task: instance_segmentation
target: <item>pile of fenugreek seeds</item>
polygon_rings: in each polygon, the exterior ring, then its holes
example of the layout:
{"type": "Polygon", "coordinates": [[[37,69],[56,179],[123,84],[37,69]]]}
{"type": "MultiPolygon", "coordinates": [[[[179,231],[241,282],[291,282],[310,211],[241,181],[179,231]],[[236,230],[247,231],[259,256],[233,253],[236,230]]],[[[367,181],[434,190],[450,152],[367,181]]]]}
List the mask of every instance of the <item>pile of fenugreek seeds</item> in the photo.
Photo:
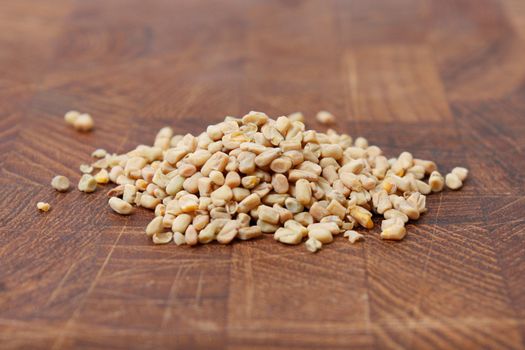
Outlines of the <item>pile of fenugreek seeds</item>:
{"type": "MultiPolygon", "coordinates": [[[[354,230],[358,225],[368,229],[373,227],[373,213],[383,216],[380,238],[399,241],[406,236],[405,224],[410,220],[417,220],[426,210],[426,194],[442,191],[445,184],[451,189],[459,189],[469,173],[466,168],[456,167],[444,179],[433,161],[414,158],[410,152],[403,152],[396,158],[386,158],[379,147],[369,144],[362,136],[354,140],[348,135],[329,130],[325,133],[305,129],[303,114],[297,113],[272,120],[262,112],[251,112],[241,118],[227,117],[221,123],[209,126],[199,135],[175,135],[170,127],[161,128],[152,146],[141,145],[126,154],[109,154],[100,148],[91,155],[99,159],[90,165],[81,165],[82,176],[78,185],[79,191],[94,192],[99,184],[111,182],[118,184],[108,192],[110,206],[117,214],[128,215],[138,206],[154,210],[156,216],[147,226],[145,230],[155,244],[174,243],[192,245],[209,243],[215,240],[222,244],[230,243],[233,239],[248,240],[270,232],[277,241],[287,244],[300,244],[304,239],[306,248],[313,253],[334,240],[334,236],[342,233],[353,243],[364,237],[354,230]]],[[[59,191],[67,191],[70,182],[64,176],[56,176],[51,183],[59,191]]],[[[323,124],[333,123],[335,119],[330,113],[322,111],[316,117],[323,124]]],[[[80,113],[69,112],[65,118],[74,124],[80,113]]]]}

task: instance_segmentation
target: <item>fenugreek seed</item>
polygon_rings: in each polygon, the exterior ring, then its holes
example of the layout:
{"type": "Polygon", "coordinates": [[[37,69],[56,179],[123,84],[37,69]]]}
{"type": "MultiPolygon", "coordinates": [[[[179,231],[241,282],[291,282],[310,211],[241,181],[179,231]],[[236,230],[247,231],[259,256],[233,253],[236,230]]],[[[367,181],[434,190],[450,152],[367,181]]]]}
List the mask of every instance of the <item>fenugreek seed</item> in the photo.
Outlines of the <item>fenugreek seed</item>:
{"type": "Polygon", "coordinates": [[[426,174],[430,174],[438,169],[437,168],[436,164],[433,161],[417,159],[414,159],[413,161],[415,165],[419,165],[423,166],[424,169],[426,174]]]}
{"type": "Polygon", "coordinates": [[[195,166],[193,164],[185,163],[187,164],[182,164],[182,165],[178,167],[178,174],[186,178],[190,177],[194,174],[195,174],[197,170],[195,166]]]}
{"type": "Polygon", "coordinates": [[[322,124],[331,124],[335,123],[335,117],[330,113],[326,111],[321,111],[317,113],[316,117],[317,121],[321,123],[322,124]]]}
{"type": "Polygon", "coordinates": [[[255,154],[258,155],[262,153],[267,150],[267,149],[268,148],[263,145],[252,142],[245,142],[240,145],[240,149],[243,151],[247,151],[255,154]]]}
{"type": "Polygon", "coordinates": [[[78,189],[83,192],[90,193],[95,191],[97,186],[97,183],[94,177],[88,174],[84,174],[81,178],[78,184],[78,189]]]}
{"type": "Polygon", "coordinates": [[[92,152],[91,156],[95,158],[103,158],[107,155],[107,151],[103,149],[96,149],[96,150],[92,152]]]}
{"type": "Polygon", "coordinates": [[[295,214],[303,212],[304,208],[304,206],[296,199],[292,197],[288,197],[290,198],[286,198],[284,205],[291,213],[295,214]]]}
{"type": "Polygon", "coordinates": [[[313,237],[311,237],[306,240],[305,245],[306,249],[311,252],[314,253],[316,252],[322,248],[322,244],[320,241],[313,237]]]}
{"type": "Polygon", "coordinates": [[[344,237],[348,237],[349,241],[353,244],[359,240],[363,240],[364,238],[365,237],[361,234],[355,231],[351,230],[347,230],[344,234],[344,237]]]}
{"type": "Polygon", "coordinates": [[[430,176],[429,179],[429,185],[433,193],[434,192],[438,192],[442,191],[445,182],[442,176],[439,172],[435,171],[433,171],[430,176]]]}
{"type": "Polygon", "coordinates": [[[320,221],[323,218],[330,215],[330,213],[326,207],[322,206],[319,202],[316,202],[312,204],[310,208],[309,213],[316,221],[320,221]]]}
{"type": "Polygon", "coordinates": [[[425,182],[420,180],[416,180],[415,182],[417,189],[420,193],[425,194],[425,195],[431,193],[431,189],[430,185],[425,182]]]}
{"type": "Polygon", "coordinates": [[[258,227],[260,227],[262,232],[265,233],[273,233],[278,230],[280,226],[278,225],[269,223],[259,219],[256,224],[257,224],[258,227]]]}
{"type": "Polygon", "coordinates": [[[420,214],[418,208],[410,204],[405,200],[399,204],[397,209],[408,216],[409,218],[413,220],[417,220],[419,218],[420,214]]]}
{"type": "Polygon", "coordinates": [[[74,125],[75,120],[80,116],[80,113],[77,111],[72,110],[65,113],[64,118],[65,122],[71,125],[74,125]]]}
{"type": "Polygon", "coordinates": [[[223,185],[216,190],[211,193],[211,197],[213,201],[214,199],[221,200],[222,200],[226,202],[230,201],[233,197],[232,189],[228,186],[227,185],[223,185]]]}
{"type": "Polygon", "coordinates": [[[346,208],[339,202],[334,199],[330,203],[327,207],[326,209],[327,209],[329,213],[337,216],[341,219],[343,219],[345,217],[346,213],[346,208]]]}
{"type": "Polygon", "coordinates": [[[160,245],[161,244],[166,244],[172,241],[173,237],[173,233],[168,231],[169,232],[157,233],[153,234],[152,239],[153,243],[156,244],[160,245]]]}
{"type": "Polygon", "coordinates": [[[396,224],[392,225],[391,225],[381,232],[380,236],[382,239],[391,240],[401,240],[405,237],[406,233],[406,229],[405,229],[404,225],[396,224]]]}
{"type": "Polygon", "coordinates": [[[303,179],[309,181],[318,181],[319,177],[317,174],[307,171],[296,169],[292,169],[291,171],[290,169],[288,176],[288,180],[291,182],[295,182],[300,179],[303,179]]]}
{"type": "Polygon", "coordinates": [[[198,193],[198,181],[203,175],[199,172],[196,173],[190,177],[184,180],[183,185],[183,189],[188,192],[194,194],[198,193]]]}
{"type": "Polygon", "coordinates": [[[88,114],[84,113],[77,116],[73,121],[73,127],[77,130],[83,132],[91,131],[93,129],[94,123],[93,118],[88,114]]]}
{"type": "Polygon", "coordinates": [[[254,188],[252,189],[252,193],[254,193],[258,195],[258,196],[262,198],[269,194],[272,189],[272,185],[267,183],[261,183],[254,188]]]}
{"type": "Polygon", "coordinates": [[[369,211],[364,208],[360,206],[355,206],[351,208],[349,212],[352,217],[362,226],[369,229],[373,228],[374,225],[372,220],[371,219],[372,215],[369,211]]]}
{"type": "Polygon", "coordinates": [[[187,158],[186,160],[190,163],[196,167],[200,167],[204,165],[208,159],[213,155],[210,151],[203,149],[198,149],[187,158]]]}
{"type": "Polygon", "coordinates": [[[279,212],[276,210],[268,206],[264,205],[258,207],[258,218],[269,223],[274,224],[278,224],[279,222],[279,212]]]}
{"type": "Polygon", "coordinates": [[[463,184],[460,178],[454,173],[448,173],[445,178],[445,182],[448,188],[454,190],[456,190],[462,187],[463,184]]]}
{"type": "Polygon", "coordinates": [[[281,152],[282,151],[278,148],[270,148],[255,157],[254,161],[257,166],[263,168],[261,167],[265,167],[269,165],[276,159],[280,156],[281,152]]]}
{"type": "Polygon", "coordinates": [[[174,243],[178,246],[186,244],[185,235],[179,232],[175,232],[174,234],[173,232],[173,239],[174,243]]]}
{"type": "Polygon", "coordinates": [[[239,203],[238,210],[239,213],[246,213],[260,205],[260,197],[256,194],[251,194],[245,198],[239,203]]]}
{"type": "Polygon", "coordinates": [[[303,122],[305,121],[304,115],[300,112],[295,112],[288,115],[288,119],[292,122],[296,121],[303,122]]]}
{"type": "Polygon", "coordinates": [[[274,239],[282,243],[294,245],[299,244],[302,240],[303,237],[301,233],[285,228],[279,228],[275,231],[274,235],[274,239]]]}
{"type": "Polygon", "coordinates": [[[168,183],[166,187],[166,193],[169,195],[175,195],[180,191],[182,190],[184,181],[185,181],[185,178],[179,175],[177,175],[171,179],[168,183]]]}
{"type": "Polygon", "coordinates": [[[308,234],[308,229],[296,220],[289,220],[284,223],[284,227],[293,231],[295,231],[301,233],[302,237],[306,237],[308,234]]]}
{"type": "Polygon", "coordinates": [[[277,118],[275,124],[274,123],[275,128],[279,131],[279,133],[285,136],[286,136],[287,131],[289,130],[292,124],[292,122],[288,117],[282,116],[277,118]]]}
{"type": "Polygon", "coordinates": [[[233,189],[233,188],[238,187],[241,183],[241,179],[240,175],[236,172],[235,171],[231,171],[227,173],[224,183],[228,186],[233,189]]]}
{"type": "Polygon", "coordinates": [[[334,236],[342,232],[341,231],[340,228],[336,222],[324,222],[322,223],[315,223],[308,225],[307,229],[310,230],[319,228],[326,229],[331,232],[334,236]]]}
{"type": "Polygon", "coordinates": [[[179,199],[179,205],[183,213],[190,213],[195,211],[198,210],[199,206],[199,201],[198,197],[192,194],[187,194],[189,195],[185,195],[180,198],[179,199]]]}
{"type": "Polygon", "coordinates": [[[93,167],[87,164],[81,164],[79,168],[81,172],[85,174],[89,174],[93,171],[93,167]]]}
{"type": "Polygon", "coordinates": [[[69,189],[70,185],[70,182],[68,178],[64,176],[58,175],[52,179],[51,184],[52,187],[59,192],[65,192],[69,189]]]}
{"type": "Polygon", "coordinates": [[[224,185],[224,175],[222,172],[215,170],[214,170],[209,173],[211,174],[207,176],[210,178],[211,182],[218,186],[220,186],[224,185]]]}
{"type": "Polygon", "coordinates": [[[192,246],[197,244],[198,242],[198,233],[196,229],[193,225],[189,225],[186,230],[184,234],[184,238],[187,245],[192,246]]]}
{"type": "Polygon", "coordinates": [[[120,185],[129,184],[134,184],[134,180],[124,175],[119,175],[117,178],[116,183],[120,185]]]}
{"type": "Polygon", "coordinates": [[[292,162],[289,158],[285,157],[280,157],[278,158],[273,160],[270,165],[270,169],[275,172],[278,173],[284,173],[288,171],[292,166],[292,162]]]}
{"type": "Polygon", "coordinates": [[[394,209],[390,209],[390,210],[385,211],[384,215],[383,213],[385,219],[400,218],[404,223],[408,222],[409,219],[407,215],[398,210],[394,209]]]}
{"type": "Polygon", "coordinates": [[[331,232],[327,229],[322,227],[316,227],[314,228],[308,229],[308,235],[311,239],[312,237],[324,244],[325,244],[329,243],[333,241],[333,236],[331,232]]]}
{"type": "Polygon", "coordinates": [[[229,243],[237,236],[238,232],[238,225],[237,221],[233,220],[230,220],[224,225],[218,233],[216,239],[220,244],[227,244],[229,243]]]}
{"type": "Polygon", "coordinates": [[[298,222],[302,225],[306,227],[314,222],[314,219],[310,213],[306,212],[302,212],[294,215],[294,220],[298,222]]]}
{"type": "Polygon", "coordinates": [[[166,208],[166,205],[162,203],[159,203],[155,208],[155,212],[154,210],[155,216],[164,216],[166,208]]]}
{"type": "Polygon", "coordinates": [[[101,169],[98,173],[94,175],[94,179],[95,179],[97,183],[101,184],[105,184],[109,182],[109,175],[106,169],[101,169]]]}
{"type": "Polygon", "coordinates": [[[51,207],[49,203],[43,202],[38,202],[36,206],[37,206],[37,209],[43,212],[45,212],[49,211],[51,207]]]}
{"type": "Polygon", "coordinates": [[[465,181],[468,175],[468,169],[463,167],[456,167],[452,169],[451,173],[456,175],[462,182],[465,181]]]}
{"type": "Polygon", "coordinates": [[[334,215],[330,215],[325,217],[320,220],[320,223],[334,223],[340,228],[342,228],[344,222],[343,221],[339,216],[334,215]]]}
{"type": "Polygon", "coordinates": [[[354,143],[356,147],[358,147],[364,150],[368,148],[368,140],[363,137],[358,137],[355,141],[354,143]]]}
{"type": "Polygon", "coordinates": [[[192,219],[191,215],[187,214],[180,214],[173,220],[172,227],[171,227],[173,232],[185,232],[188,226],[192,223],[192,219]]]}
{"type": "Polygon", "coordinates": [[[117,213],[123,215],[128,215],[132,213],[133,212],[133,208],[131,204],[117,197],[111,197],[108,202],[110,207],[117,213]]]}
{"type": "Polygon", "coordinates": [[[130,203],[134,203],[135,198],[137,191],[135,186],[130,184],[126,184],[122,186],[124,186],[123,193],[123,197],[122,199],[126,202],[130,203]]]}
{"type": "Polygon", "coordinates": [[[250,176],[246,176],[241,179],[241,184],[244,188],[249,189],[251,189],[258,185],[260,182],[260,178],[256,176],[252,175],[248,175],[250,176]]]}
{"type": "Polygon", "coordinates": [[[163,232],[164,230],[163,219],[165,218],[162,216],[157,216],[147,225],[146,229],[146,233],[148,236],[152,236],[153,234],[163,232]]]}
{"type": "Polygon", "coordinates": [[[303,179],[299,179],[296,183],[295,188],[295,196],[298,201],[303,205],[309,205],[312,199],[312,193],[311,189],[310,184],[307,180],[303,179]]]}
{"type": "Polygon", "coordinates": [[[265,124],[268,120],[269,119],[267,115],[266,114],[261,112],[252,111],[242,117],[242,123],[246,125],[246,124],[251,123],[255,124],[260,127],[261,126],[265,124]]]}
{"type": "Polygon", "coordinates": [[[218,225],[213,222],[209,224],[202,230],[198,233],[198,241],[203,244],[206,244],[214,240],[218,229],[218,225]]]}
{"type": "Polygon", "coordinates": [[[248,240],[261,236],[262,234],[260,227],[256,226],[252,226],[248,227],[243,227],[239,228],[237,236],[240,240],[248,240]]]}

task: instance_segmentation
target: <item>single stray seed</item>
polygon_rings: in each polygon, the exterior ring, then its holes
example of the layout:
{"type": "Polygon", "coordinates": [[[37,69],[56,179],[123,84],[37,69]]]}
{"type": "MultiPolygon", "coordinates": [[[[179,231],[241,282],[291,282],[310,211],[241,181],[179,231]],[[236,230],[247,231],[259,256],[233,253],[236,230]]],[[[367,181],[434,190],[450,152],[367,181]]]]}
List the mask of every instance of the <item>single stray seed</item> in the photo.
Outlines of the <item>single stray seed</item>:
{"type": "Polygon", "coordinates": [[[37,205],[37,209],[41,211],[45,212],[49,211],[50,207],[51,207],[49,203],[43,202],[38,202],[37,205]]]}
{"type": "Polygon", "coordinates": [[[68,178],[59,174],[52,179],[51,184],[52,187],[59,192],[64,192],[68,190],[70,186],[70,182],[68,178]]]}
{"type": "Polygon", "coordinates": [[[117,197],[111,197],[108,202],[111,208],[112,209],[117,213],[123,215],[128,215],[132,213],[133,212],[133,208],[131,204],[117,197]]]}

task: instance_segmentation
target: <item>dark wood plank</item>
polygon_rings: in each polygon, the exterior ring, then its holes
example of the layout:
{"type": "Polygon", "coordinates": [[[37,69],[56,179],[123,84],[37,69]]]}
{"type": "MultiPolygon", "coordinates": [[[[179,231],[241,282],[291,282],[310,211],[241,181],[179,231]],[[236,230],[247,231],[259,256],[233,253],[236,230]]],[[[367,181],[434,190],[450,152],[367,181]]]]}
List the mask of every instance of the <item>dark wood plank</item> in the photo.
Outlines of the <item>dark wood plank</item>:
{"type": "Polygon", "coordinates": [[[108,349],[180,348],[185,349],[511,348],[525,348],[525,195],[525,64],[525,9],[519,0],[285,1],[136,1],[21,1],[1,3],[0,8],[0,189],[0,349],[108,349]],[[302,248],[277,245],[271,237],[225,246],[213,244],[196,248],[152,245],[142,232],[152,213],[142,210],[127,219],[111,213],[102,190],[90,195],[75,192],[55,193],[48,183],[59,172],[77,181],[79,164],[89,161],[91,151],[100,146],[112,152],[123,152],[139,143],[150,143],[159,127],[170,125],[178,132],[198,132],[227,115],[240,115],[251,109],[267,111],[272,117],[303,110],[310,128],[322,128],[312,118],[319,109],[331,110],[338,118],[337,128],[358,137],[362,134],[392,157],[407,149],[419,157],[434,159],[445,171],[464,163],[472,170],[463,190],[428,197],[429,212],[416,223],[408,225],[409,235],[402,243],[380,241],[377,228],[356,246],[340,240],[313,256],[302,248]],[[88,110],[96,119],[96,130],[88,134],[77,134],[61,121],[68,109],[88,110]],[[36,212],[35,201],[48,200],[54,208],[46,214],[36,212]]]}

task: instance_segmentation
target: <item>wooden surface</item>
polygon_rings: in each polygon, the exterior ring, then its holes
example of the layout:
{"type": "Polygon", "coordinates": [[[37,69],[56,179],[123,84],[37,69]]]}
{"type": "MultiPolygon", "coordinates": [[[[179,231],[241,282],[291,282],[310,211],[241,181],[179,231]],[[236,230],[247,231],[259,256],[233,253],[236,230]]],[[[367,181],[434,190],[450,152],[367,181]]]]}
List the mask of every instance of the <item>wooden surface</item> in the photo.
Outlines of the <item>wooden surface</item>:
{"type": "Polygon", "coordinates": [[[208,349],[493,348],[525,348],[525,4],[522,0],[280,1],[205,1],[139,0],[41,1],[18,0],[0,2],[0,349],[149,349],[153,348],[208,349]],[[228,115],[241,115],[254,108],[275,116],[299,110],[307,114],[309,127],[319,128],[311,116],[322,108],[339,116],[337,129],[368,138],[392,156],[409,149],[418,157],[435,159],[444,171],[461,164],[469,167],[472,173],[463,190],[430,196],[427,202],[430,210],[418,223],[408,225],[409,236],[401,243],[382,242],[374,230],[363,243],[351,245],[341,238],[315,256],[303,248],[279,245],[270,238],[223,247],[214,244],[195,248],[152,245],[142,231],[152,214],[143,210],[127,219],[111,213],[102,190],[88,196],[75,191],[64,194],[54,192],[48,182],[57,173],[78,181],[78,168],[96,147],[122,153],[139,143],[151,143],[158,128],[171,124],[179,132],[196,132],[228,115]],[[91,134],[78,134],[63,122],[62,115],[71,108],[92,113],[97,129],[91,134]],[[34,204],[41,200],[51,202],[52,211],[38,214],[34,204]]]}

